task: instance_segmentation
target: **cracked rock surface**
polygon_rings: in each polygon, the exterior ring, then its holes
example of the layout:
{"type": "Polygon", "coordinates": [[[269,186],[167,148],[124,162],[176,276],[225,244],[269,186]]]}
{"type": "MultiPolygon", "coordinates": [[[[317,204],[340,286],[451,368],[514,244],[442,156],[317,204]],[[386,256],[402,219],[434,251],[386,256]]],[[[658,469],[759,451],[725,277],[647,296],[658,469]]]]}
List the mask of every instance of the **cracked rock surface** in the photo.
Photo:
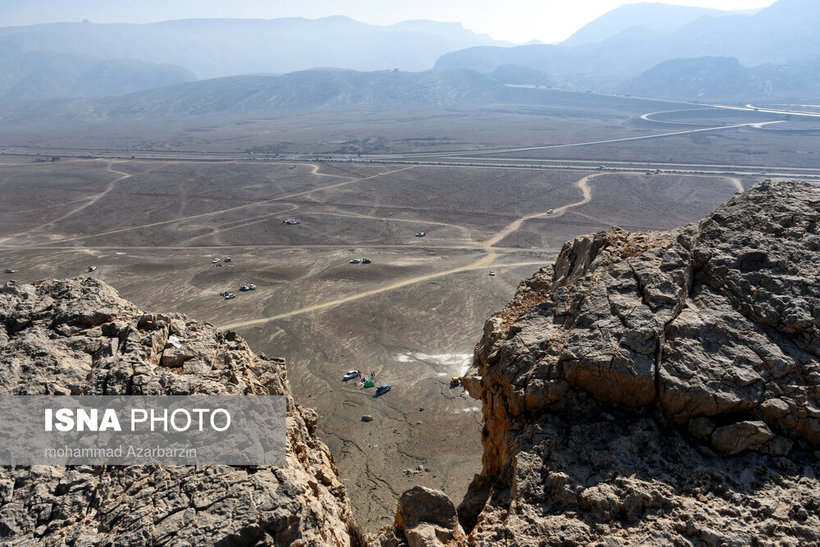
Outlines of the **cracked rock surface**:
{"type": "Polygon", "coordinates": [[[546,543],[658,543],[691,544],[814,543],[820,540],[820,489],[818,461],[820,438],[820,190],[810,184],[765,182],[735,197],[701,222],[668,232],[629,233],[616,228],[567,242],[553,267],[544,268],[522,284],[511,304],[488,320],[464,383],[471,395],[484,401],[483,466],[459,509],[460,520],[472,543],[515,541],[522,545],[546,543]]]}
{"type": "Polygon", "coordinates": [[[231,332],[220,332],[209,324],[191,321],[181,314],[145,314],[123,299],[108,285],[91,278],[26,285],[9,282],[0,288],[0,394],[155,395],[168,394],[257,395],[270,394],[287,396],[287,465],[283,467],[181,466],[134,466],[0,467],[0,545],[204,545],[349,545],[350,531],[355,529],[347,497],[328,448],[315,437],[316,413],[293,402],[283,360],[253,354],[243,340],[231,332]]]}

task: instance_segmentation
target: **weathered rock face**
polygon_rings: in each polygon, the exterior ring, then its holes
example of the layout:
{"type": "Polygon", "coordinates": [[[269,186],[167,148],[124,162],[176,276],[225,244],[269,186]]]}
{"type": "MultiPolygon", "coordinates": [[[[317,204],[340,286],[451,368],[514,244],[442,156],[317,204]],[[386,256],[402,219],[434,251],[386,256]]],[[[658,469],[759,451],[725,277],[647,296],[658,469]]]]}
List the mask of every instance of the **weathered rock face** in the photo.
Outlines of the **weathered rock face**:
{"type": "Polygon", "coordinates": [[[394,526],[381,535],[373,544],[383,547],[405,545],[409,547],[433,547],[441,545],[456,547],[466,545],[466,537],[459,523],[456,508],[452,501],[442,492],[421,486],[417,486],[402,493],[399,499],[394,526]]]}
{"type": "Polygon", "coordinates": [[[0,536],[3,544],[140,545],[250,544],[343,545],[360,540],[345,493],[329,451],[315,436],[316,412],[293,403],[282,360],[254,355],[243,341],[231,332],[221,333],[209,324],[190,321],[180,314],[144,314],[102,282],[89,279],[45,282],[36,286],[7,283],[0,291],[0,392],[8,394],[158,395],[213,394],[225,395],[274,394],[287,396],[287,465],[283,468],[212,466],[89,466],[0,468],[0,536]]]}
{"type": "Polygon", "coordinates": [[[543,269],[522,284],[512,304],[489,320],[464,384],[473,396],[482,400],[485,424],[483,467],[458,511],[473,543],[515,540],[520,544],[609,541],[679,543],[817,542],[820,538],[820,488],[818,463],[820,431],[820,190],[810,184],[766,182],[736,197],[699,223],[663,233],[629,233],[616,229],[577,239],[563,247],[554,267],[543,269]]]}

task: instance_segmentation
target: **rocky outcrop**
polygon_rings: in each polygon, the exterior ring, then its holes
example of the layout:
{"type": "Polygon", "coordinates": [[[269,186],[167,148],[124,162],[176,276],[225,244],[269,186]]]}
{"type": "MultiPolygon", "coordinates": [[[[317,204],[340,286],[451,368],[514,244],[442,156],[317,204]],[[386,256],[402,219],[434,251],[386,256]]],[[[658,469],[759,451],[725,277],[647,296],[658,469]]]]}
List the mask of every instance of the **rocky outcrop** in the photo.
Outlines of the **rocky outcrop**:
{"type": "Polygon", "coordinates": [[[432,547],[443,545],[455,547],[467,545],[465,535],[459,523],[456,508],[452,501],[442,492],[421,486],[417,486],[406,491],[399,497],[394,526],[386,531],[375,541],[373,545],[397,547],[404,544],[410,547],[432,547]]]}
{"type": "Polygon", "coordinates": [[[484,403],[483,466],[458,510],[461,522],[475,544],[515,541],[519,545],[550,543],[664,543],[687,544],[815,543],[820,540],[820,282],[820,191],[810,184],[765,182],[737,196],[701,222],[668,232],[629,233],[615,228],[566,243],[553,267],[544,268],[521,285],[513,301],[488,321],[464,386],[484,403]]]}
{"type": "Polygon", "coordinates": [[[226,395],[277,394],[287,397],[287,465],[281,468],[214,466],[89,466],[0,468],[0,541],[4,545],[94,545],[98,544],[143,545],[243,544],[344,545],[361,543],[361,536],[353,522],[346,494],[328,449],[315,436],[317,413],[294,403],[289,390],[284,361],[253,354],[244,341],[231,332],[220,332],[208,324],[191,321],[181,314],[144,314],[102,282],[88,278],[68,281],[50,281],[32,285],[7,284],[0,289],[0,392],[7,394],[159,395],[212,394],[226,395]]]}

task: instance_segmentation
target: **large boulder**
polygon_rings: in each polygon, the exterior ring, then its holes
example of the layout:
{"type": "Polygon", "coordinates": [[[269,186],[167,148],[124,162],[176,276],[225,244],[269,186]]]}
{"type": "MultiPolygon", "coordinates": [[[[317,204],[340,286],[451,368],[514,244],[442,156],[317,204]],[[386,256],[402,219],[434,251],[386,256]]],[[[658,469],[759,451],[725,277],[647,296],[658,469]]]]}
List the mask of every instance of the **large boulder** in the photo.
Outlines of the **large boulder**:
{"type": "Polygon", "coordinates": [[[546,267],[522,283],[512,303],[488,320],[470,371],[470,393],[484,402],[483,467],[459,509],[460,520],[476,543],[507,537],[521,544],[603,541],[728,544],[746,544],[764,536],[774,542],[817,542],[820,538],[818,462],[820,439],[820,190],[810,184],[764,182],[737,196],[700,222],[667,232],[631,233],[615,228],[566,243],[554,265],[546,267]]]}
{"type": "Polygon", "coordinates": [[[466,545],[466,537],[459,524],[456,508],[452,501],[442,492],[421,486],[417,486],[404,492],[399,498],[394,527],[381,535],[374,544],[384,546],[405,544],[409,547],[434,547],[443,545],[456,546],[466,545]]]}

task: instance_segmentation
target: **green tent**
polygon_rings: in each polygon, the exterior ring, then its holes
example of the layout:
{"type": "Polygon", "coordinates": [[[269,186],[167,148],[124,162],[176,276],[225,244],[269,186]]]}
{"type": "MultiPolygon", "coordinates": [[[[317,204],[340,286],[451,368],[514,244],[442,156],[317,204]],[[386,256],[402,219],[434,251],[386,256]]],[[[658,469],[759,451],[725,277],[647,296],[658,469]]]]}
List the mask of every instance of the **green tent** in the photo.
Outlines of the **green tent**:
{"type": "Polygon", "coordinates": [[[368,388],[373,387],[375,386],[374,382],[370,379],[368,379],[364,382],[363,386],[364,388],[368,388]]]}

